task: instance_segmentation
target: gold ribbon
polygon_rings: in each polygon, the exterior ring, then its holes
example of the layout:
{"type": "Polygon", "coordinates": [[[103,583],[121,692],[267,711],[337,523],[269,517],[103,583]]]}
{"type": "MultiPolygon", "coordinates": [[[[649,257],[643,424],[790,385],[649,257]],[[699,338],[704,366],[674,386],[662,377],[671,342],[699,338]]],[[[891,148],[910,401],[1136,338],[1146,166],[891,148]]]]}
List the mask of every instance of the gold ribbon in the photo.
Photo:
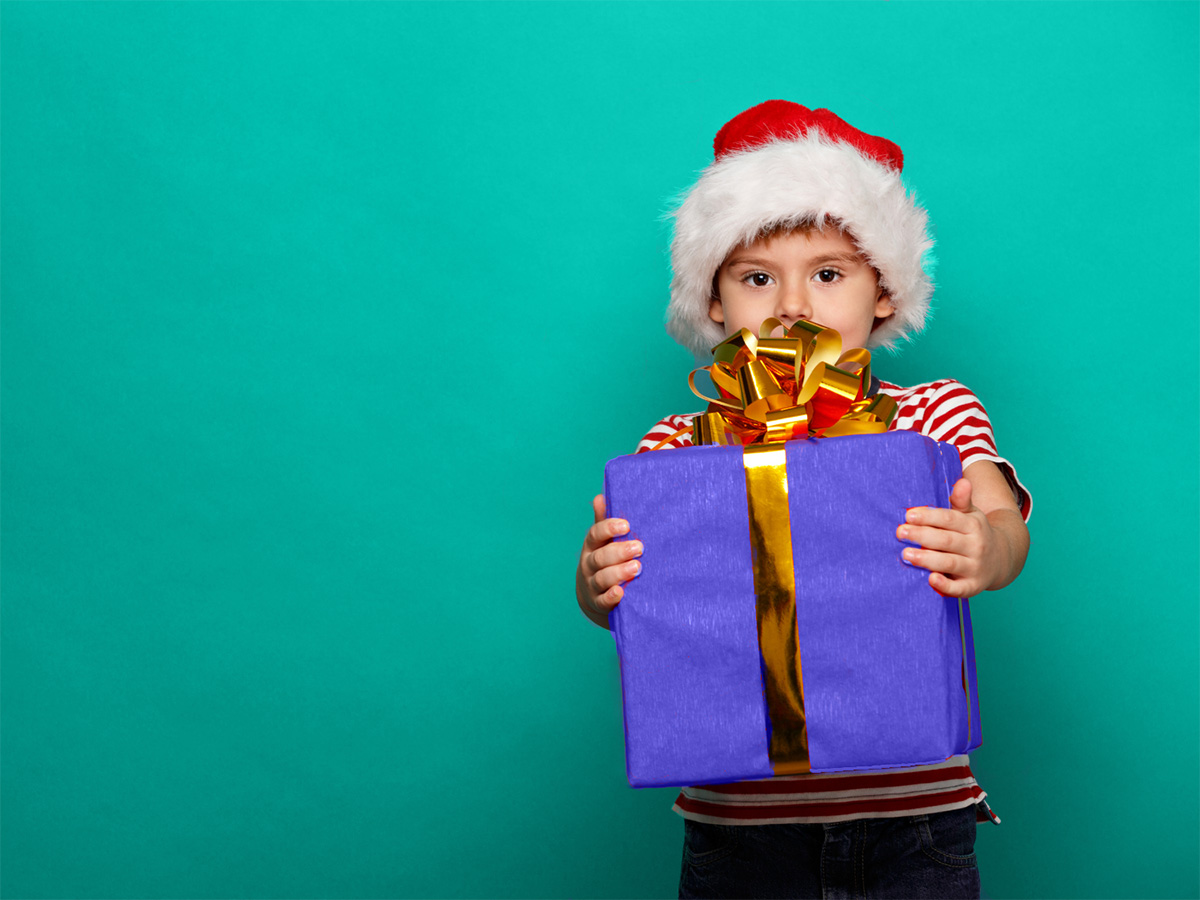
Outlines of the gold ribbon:
{"type": "Polygon", "coordinates": [[[756,600],[758,642],[762,659],[763,685],[769,720],[768,754],[775,775],[807,773],[810,769],[798,635],[785,451],[782,443],[748,446],[743,454],[756,600]]]}
{"type": "Polygon", "coordinates": [[[779,339],[769,335],[783,324],[773,317],[764,321],[757,336],[745,328],[714,348],[714,364],[692,371],[688,382],[696,395],[710,402],[706,413],[694,417],[693,444],[742,444],[755,586],[757,625],[769,726],[768,754],[775,775],[809,773],[810,765],[798,631],[785,450],[782,442],[802,438],[886,432],[897,408],[894,400],[886,395],[870,396],[870,352],[860,347],[843,352],[839,332],[804,320],[796,323],[779,339]],[[711,399],[695,388],[695,373],[706,370],[721,396],[711,399]]]}

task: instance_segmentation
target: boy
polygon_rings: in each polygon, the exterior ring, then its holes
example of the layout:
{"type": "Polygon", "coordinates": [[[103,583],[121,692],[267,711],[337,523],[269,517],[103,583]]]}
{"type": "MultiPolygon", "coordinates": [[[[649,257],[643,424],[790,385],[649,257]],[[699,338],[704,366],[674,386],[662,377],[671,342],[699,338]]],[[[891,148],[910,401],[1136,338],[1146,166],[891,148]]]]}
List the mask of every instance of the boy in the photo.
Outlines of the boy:
{"type": "MultiPolygon", "coordinates": [[[[668,332],[699,356],[743,326],[756,333],[762,320],[775,315],[786,327],[803,318],[839,330],[845,347],[888,347],[923,327],[933,286],[923,266],[932,247],[925,213],[901,183],[902,152],[890,141],[861,132],[830,112],[775,99],[745,111],[723,126],[714,140],[715,158],[675,212],[668,332]]],[[[680,896],[979,897],[979,878],[973,848],[976,819],[994,818],[963,754],[935,765],[878,771],[786,776],[761,781],[683,789],[673,808],[686,819],[680,896]]],[[[1005,586],[1019,574],[1027,554],[1030,499],[1011,465],[997,453],[985,409],[968,389],[949,379],[908,388],[872,379],[872,387],[897,399],[898,411],[890,427],[913,430],[957,445],[965,472],[950,494],[950,509],[913,508],[897,526],[896,537],[917,544],[902,553],[907,563],[929,570],[929,584],[945,596],[966,597],[1005,586]]],[[[586,535],[577,572],[577,601],[586,616],[601,626],[640,567],[641,543],[612,541],[629,530],[629,522],[605,518],[603,496],[594,498],[595,523],[586,535]]],[[[642,453],[689,424],[691,415],[664,418],[637,446],[642,453]]],[[[671,439],[673,448],[691,444],[687,434],[671,439]]]]}

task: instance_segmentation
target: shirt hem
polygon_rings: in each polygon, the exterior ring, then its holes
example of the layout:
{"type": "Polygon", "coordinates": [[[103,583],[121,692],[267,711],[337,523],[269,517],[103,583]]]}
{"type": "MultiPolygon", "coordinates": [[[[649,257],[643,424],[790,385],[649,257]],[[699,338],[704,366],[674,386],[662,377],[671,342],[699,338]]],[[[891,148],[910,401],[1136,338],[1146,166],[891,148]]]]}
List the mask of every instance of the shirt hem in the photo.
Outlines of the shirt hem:
{"type": "Polygon", "coordinates": [[[987,792],[981,792],[978,796],[963,800],[898,810],[861,811],[842,815],[806,816],[776,816],[761,819],[747,818],[733,818],[686,811],[676,803],[671,809],[683,818],[708,824],[727,825],[817,824],[849,821],[859,819],[901,818],[950,811],[982,804],[983,810],[995,824],[999,824],[999,818],[990,813],[990,808],[984,801],[987,792]]]}

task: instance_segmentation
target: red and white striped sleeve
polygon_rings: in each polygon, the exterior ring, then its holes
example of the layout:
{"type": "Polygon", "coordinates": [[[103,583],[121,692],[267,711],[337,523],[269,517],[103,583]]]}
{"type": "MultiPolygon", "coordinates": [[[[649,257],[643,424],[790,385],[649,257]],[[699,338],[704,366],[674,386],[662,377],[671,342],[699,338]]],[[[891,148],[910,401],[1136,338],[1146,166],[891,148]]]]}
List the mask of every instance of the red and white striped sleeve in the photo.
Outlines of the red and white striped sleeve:
{"type": "Polygon", "coordinates": [[[638,444],[634,452],[639,453],[654,449],[657,445],[667,438],[671,438],[662,449],[687,447],[692,445],[690,430],[694,414],[668,416],[654,425],[638,444]],[[675,434],[683,429],[684,434],[675,434]]]}
{"type": "Polygon", "coordinates": [[[1023,517],[1028,520],[1031,510],[1031,495],[1020,481],[1012,464],[998,453],[990,421],[982,403],[966,386],[954,380],[944,379],[909,388],[905,388],[883,382],[880,389],[897,400],[898,410],[890,428],[916,431],[936,440],[954,444],[959,451],[963,469],[980,459],[996,463],[1008,481],[1023,517]]]}

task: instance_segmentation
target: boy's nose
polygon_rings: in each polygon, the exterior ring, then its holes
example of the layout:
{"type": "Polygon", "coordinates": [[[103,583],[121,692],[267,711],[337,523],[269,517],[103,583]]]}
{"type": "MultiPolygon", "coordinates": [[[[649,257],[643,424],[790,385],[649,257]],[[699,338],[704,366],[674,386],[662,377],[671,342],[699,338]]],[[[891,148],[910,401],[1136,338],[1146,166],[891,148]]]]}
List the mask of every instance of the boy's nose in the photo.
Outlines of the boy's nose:
{"type": "Polygon", "coordinates": [[[779,318],[785,318],[793,321],[803,318],[808,318],[811,312],[808,293],[803,284],[789,286],[779,293],[779,318]]]}

